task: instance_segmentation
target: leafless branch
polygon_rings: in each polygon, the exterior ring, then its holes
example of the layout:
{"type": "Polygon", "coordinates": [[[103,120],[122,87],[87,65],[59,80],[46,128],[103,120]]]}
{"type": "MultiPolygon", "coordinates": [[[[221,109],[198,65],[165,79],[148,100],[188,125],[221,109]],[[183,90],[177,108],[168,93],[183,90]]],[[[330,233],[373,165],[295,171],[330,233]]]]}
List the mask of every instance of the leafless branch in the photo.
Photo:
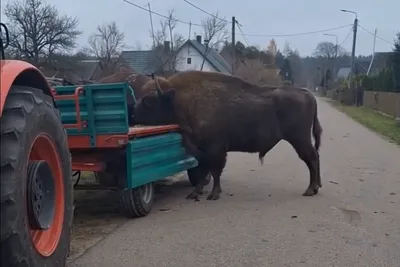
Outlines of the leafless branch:
{"type": "Polygon", "coordinates": [[[153,54],[152,55],[152,63],[160,74],[165,71],[170,72],[175,72],[176,66],[180,59],[177,58],[177,51],[184,42],[185,41],[184,37],[180,34],[175,32],[177,21],[175,16],[175,12],[173,9],[168,11],[168,17],[160,22],[160,28],[154,32],[154,36],[150,29],[150,36],[153,38],[155,46],[152,47],[153,54]]]}
{"type": "Polygon", "coordinates": [[[206,46],[206,50],[203,56],[203,61],[201,65],[201,69],[199,70],[203,70],[204,64],[207,56],[210,51],[221,44],[225,43],[224,42],[228,37],[228,31],[226,30],[227,22],[224,20],[219,19],[218,13],[213,14],[213,15],[202,21],[204,40],[204,41],[209,43],[206,46]]]}
{"type": "MultiPolygon", "coordinates": [[[[321,57],[327,59],[331,59],[335,57],[336,51],[336,45],[330,42],[320,42],[315,49],[313,54],[317,57],[321,57]]],[[[345,54],[345,50],[342,47],[338,46],[338,52],[337,56],[339,57],[344,55],[345,54]]]]}
{"type": "Polygon", "coordinates": [[[6,5],[4,13],[9,20],[10,27],[10,47],[15,56],[26,59],[37,65],[46,60],[54,53],[64,53],[72,50],[75,46],[76,38],[82,33],[77,29],[78,23],[77,18],[60,15],[58,11],[54,6],[47,4],[42,0],[23,0],[10,2],[6,5]]]}
{"type": "Polygon", "coordinates": [[[88,49],[89,53],[93,55],[100,60],[100,65],[103,71],[111,74],[114,70],[118,61],[120,53],[124,46],[124,35],[119,29],[115,21],[110,23],[97,26],[96,32],[90,36],[88,41],[89,45],[88,49]]]}

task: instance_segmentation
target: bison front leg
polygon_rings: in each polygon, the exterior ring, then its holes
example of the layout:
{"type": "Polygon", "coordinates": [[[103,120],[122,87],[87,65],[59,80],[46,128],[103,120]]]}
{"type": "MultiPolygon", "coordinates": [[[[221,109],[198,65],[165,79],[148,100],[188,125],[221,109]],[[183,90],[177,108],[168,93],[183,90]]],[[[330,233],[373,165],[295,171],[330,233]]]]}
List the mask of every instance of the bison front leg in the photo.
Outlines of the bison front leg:
{"type": "Polygon", "coordinates": [[[199,195],[202,195],[203,193],[203,189],[206,179],[207,175],[209,175],[209,169],[206,165],[202,165],[200,162],[199,166],[196,167],[192,169],[192,174],[197,181],[198,181],[196,185],[194,190],[185,198],[190,199],[198,199],[199,195]]]}

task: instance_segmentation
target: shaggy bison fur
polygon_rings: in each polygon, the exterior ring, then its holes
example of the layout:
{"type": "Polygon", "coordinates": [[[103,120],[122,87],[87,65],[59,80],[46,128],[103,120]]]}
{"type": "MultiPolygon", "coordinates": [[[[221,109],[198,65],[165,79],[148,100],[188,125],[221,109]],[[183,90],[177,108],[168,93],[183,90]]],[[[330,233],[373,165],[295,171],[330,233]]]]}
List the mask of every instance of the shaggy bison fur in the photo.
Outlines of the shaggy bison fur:
{"type": "Polygon", "coordinates": [[[227,152],[232,151],[258,153],[261,162],[266,154],[281,140],[285,140],[291,144],[299,156],[307,165],[310,175],[309,185],[303,195],[311,196],[317,193],[321,185],[319,151],[322,129],[317,114],[317,103],[315,97],[305,89],[287,86],[279,87],[260,86],[249,83],[239,78],[218,73],[193,71],[176,74],[168,79],[158,77],[142,86],[144,91],[153,92],[139,100],[134,109],[135,123],[147,125],[179,124],[187,151],[197,158],[199,165],[192,170],[200,181],[188,198],[195,199],[203,193],[203,181],[210,172],[213,177],[213,187],[207,199],[212,200],[218,199],[221,192],[220,177],[226,164],[227,152]],[[312,144],[311,133],[314,137],[316,144],[312,144]]]}

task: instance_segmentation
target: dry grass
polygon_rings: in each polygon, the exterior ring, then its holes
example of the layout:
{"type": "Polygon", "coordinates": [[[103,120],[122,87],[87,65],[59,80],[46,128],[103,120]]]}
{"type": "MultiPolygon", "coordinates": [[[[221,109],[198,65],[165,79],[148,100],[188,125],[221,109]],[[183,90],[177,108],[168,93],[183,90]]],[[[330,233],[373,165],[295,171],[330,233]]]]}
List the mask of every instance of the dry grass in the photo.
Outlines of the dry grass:
{"type": "Polygon", "coordinates": [[[356,121],[362,124],[372,130],[388,138],[396,144],[400,145],[400,127],[395,120],[388,116],[383,115],[365,107],[345,106],[336,101],[330,101],[332,104],[334,106],[343,112],[356,121]]]}
{"type": "Polygon", "coordinates": [[[281,83],[281,79],[277,72],[277,69],[273,68],[266,68],[260,60],[245,60],[244,64],[240,64],[237,70],[236,75],[241,78],[252,83],[257,84],[262,84],[275,86],[279,86],[281,83]]]}

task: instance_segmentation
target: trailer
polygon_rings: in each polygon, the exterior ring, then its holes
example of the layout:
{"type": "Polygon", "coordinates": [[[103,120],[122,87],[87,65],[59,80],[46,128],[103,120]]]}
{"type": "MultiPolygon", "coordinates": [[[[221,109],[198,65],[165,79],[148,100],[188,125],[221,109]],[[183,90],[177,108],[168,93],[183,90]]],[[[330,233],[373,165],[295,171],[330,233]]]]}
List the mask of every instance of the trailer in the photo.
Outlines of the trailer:
{"type": "Polygon", "coordinates": [[[77,172],[86,171],[95,172],[96,180],[102,185],[120,190],[120,209],[123,214],[129,217],[139,217],[147,215],[151,210],[154,194],[154,182],[183,171],[197,167],[197,162],[195,158],[187,154],[182,144],[182,139],[177,125],[151,126],[137,126],[129,127],[126,94],[133,94],[132,88],[126,83],[114,83],[112,84],[94,84],[78,86],[56,86],[52,91],[54,99],[61,116],[61,122],[66,130],[69,150],[71,154],[72,170],[77,172]]]}
{"type": "Polygon", "coordinates": [[[106,84],[92,84],[80,86],[59,86],[51,88],[42,73],[28,62],[4,59],[4,50],[9,44],[8,28],[1,23],[0,44],[2,58],[1,62],[0,93],[0,139],[1,153],[0,157],[1,213],[1,266],[57,267],[65,266],[69,252],[71,231],[73,216],[73,172],[90,171],[95,172],[99,183],[119,190],[121,198],[120,211],[128,217],[139,217],[147,215],[150,211],[154,200],[154,183],[171,175],[187,170],[192,183],[196,185],[196,159],[187,154],[182,144],[182,139],[177,125],[169,125],[149,127],[129,127],[126,94],[133,91],[126,83],[106,84]]]}

